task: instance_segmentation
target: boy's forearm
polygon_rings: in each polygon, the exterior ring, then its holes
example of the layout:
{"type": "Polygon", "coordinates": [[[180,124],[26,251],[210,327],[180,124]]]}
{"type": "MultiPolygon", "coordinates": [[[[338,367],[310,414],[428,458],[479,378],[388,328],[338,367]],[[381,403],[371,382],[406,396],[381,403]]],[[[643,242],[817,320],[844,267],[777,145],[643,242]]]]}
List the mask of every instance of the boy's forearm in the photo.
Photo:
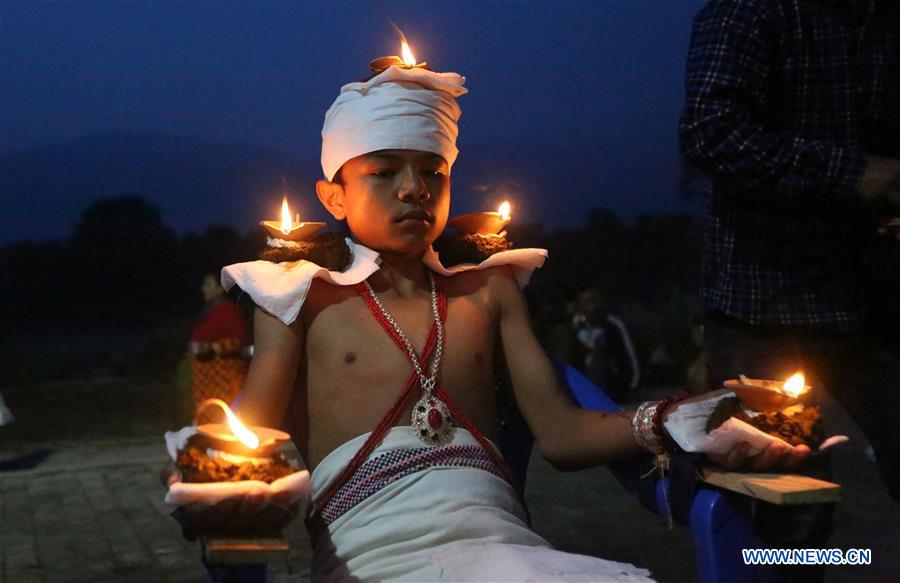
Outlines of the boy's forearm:
{"type": "Polygon", "coordinates": [[[295,379],[295,361],[286,359],[279,359],[277,355],[256,355],[246,378],[239,409],[242,420],[251,425],[274,427],[280,427],[295,379]]]}
{"type": "Polygon", "coordinates": [[[542,456],[556,468],[565,471],[572,471],[606,464],[617,461],[642,453],[643,449],[639,446],[632,433],[632,423],[633,411],[618,411],[614,412],[583,410],[574,407],[559,420],[552,432],[548,432],[539,440],[538,445],[542,456]]]}

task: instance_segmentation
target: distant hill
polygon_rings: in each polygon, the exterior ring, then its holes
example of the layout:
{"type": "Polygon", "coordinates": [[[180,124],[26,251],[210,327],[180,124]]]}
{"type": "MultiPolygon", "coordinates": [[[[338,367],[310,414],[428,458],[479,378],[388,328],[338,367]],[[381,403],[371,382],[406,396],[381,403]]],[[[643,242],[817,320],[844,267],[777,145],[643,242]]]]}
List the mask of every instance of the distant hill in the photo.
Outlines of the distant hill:
{"type": "Polygon", "coordinates": [[[265,215],[277,212],[282,190],[281,175],[286,179],[290,190],[308,203],[315,181],[321,174],[317,158],[295,159],[277,151],[242,143],[216,143],[196,138],[148,133],[114,133],[94,135],[63,144],[38,147],[9,153],[0,157],[0,197],[4,201],[0,218],[0,244],[21,239],[67,238],[82,212],[93,200],[129,192],[142,195],[161,210],[165,223],[180,232],[202,230],[211,223],[230,224],[242,230],[249,228],[265,215]]]}
{"type": "MultiPolygon", "coordinates": [[[[276,150],[243,143],[217,143],[197,138],[138,132],[100,134],[61,144],[24,149],[0,156],[0,196],[4,202],[0,216],[0,244],[23,239],[66,239],[82,212],[93,200],[128,193],[139,194],[159,208],[165,223],[179,232],[198,231],[213,223],[231,225],[243,232],[252,228],[263,217],[276,217],[282,195],[281,176],[285,177],[302,216],[324,221],[326,214],[315,200],[314,183],[321,175],[317,152],[298,152],[296,158],[276,150]]],[[[639,212],[690,212],[690,206],[677,196],[680,169],[674,148],[664,147],[652,152],[640,151],[638,142],[621,143],[608,136],[599,136],[590,143],[574,143],[563,138],[554,142],[495,141],[488,143],[460,142],[461,154],[453,173],[453,214],[490,209],[507,197],[513,202],[514,221],[541,222],[548,226],[580,226],[588,212],[597,206],[612,209],[627,217],[639,212]]]]}

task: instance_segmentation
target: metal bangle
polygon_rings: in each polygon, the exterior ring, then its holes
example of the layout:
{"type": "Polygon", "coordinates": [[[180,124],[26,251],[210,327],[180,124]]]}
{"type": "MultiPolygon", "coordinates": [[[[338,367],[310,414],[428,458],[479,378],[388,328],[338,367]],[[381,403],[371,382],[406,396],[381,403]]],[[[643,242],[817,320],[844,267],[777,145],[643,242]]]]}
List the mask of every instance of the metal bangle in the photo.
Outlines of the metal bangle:
{"type": "Polygon", "coordinates": [[[638,444],[644,449],[655,454],[661,454],[664,450],[661,441],[654,430],[654,424],[658,407],[661,401],[649,401],[641,404],[638,408],[632,420],[632,429],[633,435],[638,444]]]}

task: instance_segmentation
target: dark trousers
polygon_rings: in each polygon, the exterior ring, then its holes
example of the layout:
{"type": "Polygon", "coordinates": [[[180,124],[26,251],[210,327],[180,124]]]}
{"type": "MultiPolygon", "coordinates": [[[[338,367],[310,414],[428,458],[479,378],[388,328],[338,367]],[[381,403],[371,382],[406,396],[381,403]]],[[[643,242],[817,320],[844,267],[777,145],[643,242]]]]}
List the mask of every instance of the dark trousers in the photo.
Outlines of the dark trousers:
{"type": "MultiPolygon", "coordinates": [[[[900,422],[900,352],[870,337],[829,335],[801,329],[775,329],[747,325],[721,314],[708,313],[704,331],[704,349],[707,354],[713,380],[719,387],[724,380],[744,374],[752,378],[784,380],[801,369],[815,390],[826,390],[845,407],[866,435],[873,446],[882,478],[894,500],[900,504],[900,433],[896,430],[900,422]]],[[[755,507],[755,520],[758,533],[769,546],[780,548],[825,548],[825,543],[832,530],[833,505],[793,506],[778,506],[760,502],[755,507]]],[[[823,567],[795,567],[777,568],[776,579],[780,581],[821,581],[823,567]]],[[[826,464],[810,468],[804,473],[823,478],[830,478],[830,465],[826,464]]]]}

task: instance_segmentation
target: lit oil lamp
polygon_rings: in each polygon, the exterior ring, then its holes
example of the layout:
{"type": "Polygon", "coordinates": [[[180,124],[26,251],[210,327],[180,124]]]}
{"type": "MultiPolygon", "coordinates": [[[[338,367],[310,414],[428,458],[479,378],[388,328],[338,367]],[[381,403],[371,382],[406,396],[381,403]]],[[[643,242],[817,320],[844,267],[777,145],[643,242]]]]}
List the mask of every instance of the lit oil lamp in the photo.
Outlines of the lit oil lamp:
{"type": "Polygon", "coordinates": [[[290,434],[272,428],[260,427],[248,427],[237,417],[226,403],[219,399],[208,399],[201,405],[201,409],[209,405],[219,406],[224,412],[226,417],[226,423],[218,424],[204,424],[197,427],[197,432],[207,438],[212,448],[239,457],[261,458],[268,456],[281,445],[290,441],[290,434]]]}
{"type": "Polygon", "coordinates": [[[786,380],[782,381],[749,378],[744,375],[740,375],[738,380],[725,380],[725,387],[734,391],[748,407],[756,411],[771,412],[780,411],[790,406],[800,403],[809,392],[811,387],[805,383],[805,375],[801,372],[797,372],[786,380]]]}
{"type": "Polygon", "coordinates": [[[281,221],[260,221],[260,225],[265,228],[270,238],[288,241],[298,241],[307,240],[327,224],[323,222],[300,222],[298,213],[295,220],[292,220],[290,211],[286,196],[282,202],[281,221]]]}
{"type": "Polygon", "coordinates": [[[419,68],[424,69],[428,69],[428,62],[417,63],[414,55],[411,50],[406,38],[402,31],[393,22],[392,24],[399,34],[401,41],[401,56],[392,55],[377,58],[370,62],[369,67],[373,74],[377,75],[392,66],[408,69],[419,68]]]}
{"type": "Polygon", "coordinates": [[[451,226],[462,232],[484,235],[490,235],[505,236],[504,230],[511,220],[510,212],[512,207],[508,201],[504,201],[499,207],[497,212],[492,212],[488,211],[465,214],[454,218],[448,222],[451,226]]]}

